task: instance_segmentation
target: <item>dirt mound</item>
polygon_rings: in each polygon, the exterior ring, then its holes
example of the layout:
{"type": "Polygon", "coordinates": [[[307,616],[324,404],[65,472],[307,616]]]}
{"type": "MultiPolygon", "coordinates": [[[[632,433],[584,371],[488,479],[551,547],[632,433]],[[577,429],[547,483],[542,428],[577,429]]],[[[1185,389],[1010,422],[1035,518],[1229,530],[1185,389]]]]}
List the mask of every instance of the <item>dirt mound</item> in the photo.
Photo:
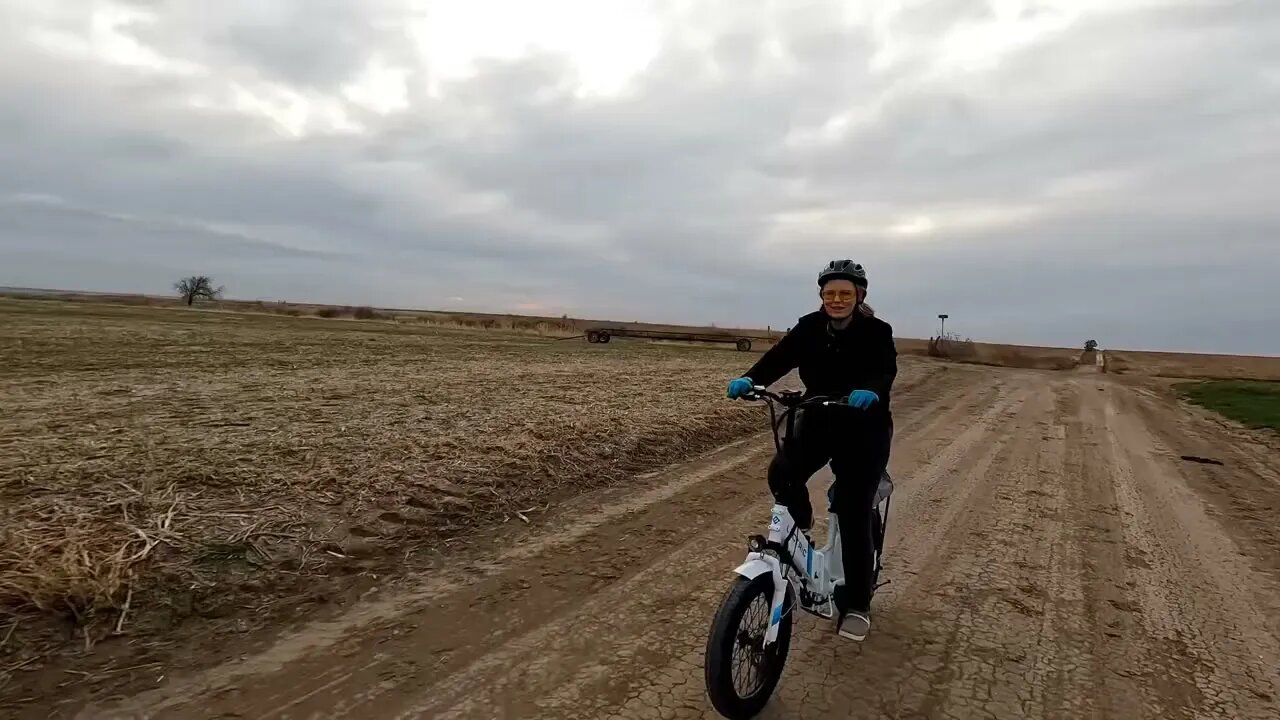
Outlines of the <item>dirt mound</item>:
{"type": "Polygon", "coordinates": [[[943,358],[958,362],[1001,367],[1050,370],[1068,370],[1076,367],[1080,361],[1078,351],[1061,348],[1049,348],[980,343],[971,341],[942,338],[933,338],[928,343],[926,352],[929,356],[943,358]]]}

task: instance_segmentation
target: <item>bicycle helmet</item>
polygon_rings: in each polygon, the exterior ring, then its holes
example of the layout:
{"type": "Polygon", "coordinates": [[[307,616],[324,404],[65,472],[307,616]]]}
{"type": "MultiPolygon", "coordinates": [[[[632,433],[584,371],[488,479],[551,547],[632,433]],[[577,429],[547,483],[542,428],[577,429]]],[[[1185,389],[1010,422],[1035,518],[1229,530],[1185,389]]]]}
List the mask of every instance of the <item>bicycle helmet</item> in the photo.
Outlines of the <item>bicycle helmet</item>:
{"type": "Polygon", "coordinates": [[[868,283],[866,272],[862,266],[848,259],[831,261],[818,275],[818,287],[824,286],[826,282],[836,279],[842,279],[852,281],[855,286],[867,289],[868,283]]]}

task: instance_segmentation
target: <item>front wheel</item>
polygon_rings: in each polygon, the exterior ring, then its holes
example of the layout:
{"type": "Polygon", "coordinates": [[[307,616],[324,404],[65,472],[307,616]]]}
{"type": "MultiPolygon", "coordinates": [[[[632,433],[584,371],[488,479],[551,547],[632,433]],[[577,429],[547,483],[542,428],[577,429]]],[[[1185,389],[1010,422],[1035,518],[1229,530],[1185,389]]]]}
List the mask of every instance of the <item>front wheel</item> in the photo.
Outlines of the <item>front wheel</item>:
{"type": "Polygon", "coordinates": [[[752,718],[763,710],[780,679],[789,649],[794,600],[791,588],[787,588],[777,640],[768,647],[764,647],[764,637],[769,625],[773,592],[773,576],[769,572],[752,579],[738,577],[725,595],[713,621],[706,647],[704,666],[707,691],[712,704],[721,715],[732,720],[752,718]]]}

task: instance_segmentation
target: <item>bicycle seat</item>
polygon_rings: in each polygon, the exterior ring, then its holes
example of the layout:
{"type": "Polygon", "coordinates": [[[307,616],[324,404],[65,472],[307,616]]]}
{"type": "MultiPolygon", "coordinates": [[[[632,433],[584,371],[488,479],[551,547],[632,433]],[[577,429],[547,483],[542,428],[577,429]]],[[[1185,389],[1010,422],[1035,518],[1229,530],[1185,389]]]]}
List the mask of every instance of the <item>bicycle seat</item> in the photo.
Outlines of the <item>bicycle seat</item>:
{"type": "Polygon", "coordinates": [[[881,476],[873,502],[873,506],[877,506],[882,502],[888,499],[891,495],[894,489],[894,483],[887,470],[881,476]]]}

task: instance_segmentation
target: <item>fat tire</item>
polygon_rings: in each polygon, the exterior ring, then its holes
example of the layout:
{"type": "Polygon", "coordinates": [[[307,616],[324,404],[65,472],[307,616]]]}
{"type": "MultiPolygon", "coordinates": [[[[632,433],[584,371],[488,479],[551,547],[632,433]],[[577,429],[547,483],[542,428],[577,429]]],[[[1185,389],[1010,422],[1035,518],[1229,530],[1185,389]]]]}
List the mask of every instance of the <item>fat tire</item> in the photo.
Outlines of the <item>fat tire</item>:
{"type": "Polygon", "coordinates": [[[739,576],[726,592],[711,625],[704,658],[704,672],[707,692],[712,704],[719,713],[730,720],[744,720],[757,716],[769,701],[781,677],[789,651],[794,605],[793,591],[789,585],[786,592],[777,640],[773,645],[763,684],[754,694],[745,698],[739,696],[733,682],[733,650],[738,629],[743,616],[756,597],[762,594],[771,605],[773,588],[773,577],[771,573],[765,573],[752,579],[739,576]]]}

